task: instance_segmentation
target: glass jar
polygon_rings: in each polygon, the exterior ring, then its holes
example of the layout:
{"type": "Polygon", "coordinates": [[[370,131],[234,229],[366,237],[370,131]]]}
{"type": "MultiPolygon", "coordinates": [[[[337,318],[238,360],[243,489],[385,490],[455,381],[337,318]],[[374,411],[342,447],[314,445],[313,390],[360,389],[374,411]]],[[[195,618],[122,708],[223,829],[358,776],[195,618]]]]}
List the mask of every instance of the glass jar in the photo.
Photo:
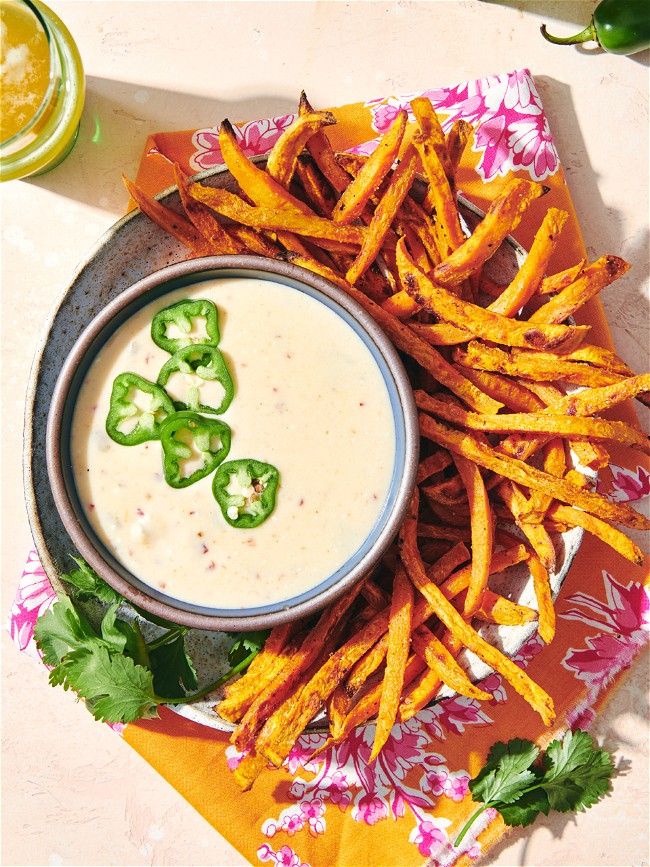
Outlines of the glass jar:
{"type": "Polygon", "coordinates": [[[0,180],[5,181],[44,173],[54,168],[69,154],[76,140],[85,96],[85,79],[79,51],[64,23],[39,0],[1,0],[2,58],[2,119],[0,125],[0,180]]]}

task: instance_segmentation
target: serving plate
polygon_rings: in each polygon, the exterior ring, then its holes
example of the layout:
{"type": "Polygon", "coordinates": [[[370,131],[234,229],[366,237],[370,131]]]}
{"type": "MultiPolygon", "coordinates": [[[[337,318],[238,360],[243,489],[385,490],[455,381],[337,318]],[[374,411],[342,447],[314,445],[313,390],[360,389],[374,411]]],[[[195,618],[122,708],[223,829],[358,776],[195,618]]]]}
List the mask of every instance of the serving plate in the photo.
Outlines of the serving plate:
{"type": "MultiPolygon", "coordinates": [[[[50,315],[34,359],[27,390],[23,463],[26,504],[33,537],[41,562],[57,593],[66,593],[59,576],[70,570],[75,550],[56,509],[50,487],[45,460],[47,415],[57,378],[67,356],[83,330],[105,305],[137,281],[163,267],[190,258],[189,250],[136,209],[114,224],[97,243],[77,269],[69,286],[63,291],[50,315]]],[[[215,680],[228,669],[227,650],[232,640],[226,634],[193,630],[185,640],[196,667],[200,686],[215,680]]],[[[508,238],[484,268],[498,283],[508,283],[527,254],[513,238],[508,238]]],[[[501,628],[487,625],[480,631],[483,636],[509,656],[514,655],[535,632],[536,624],[501,628]]],[[[514,601],[535,607],[535,597],[530,574],[525,566],[510,568],[504,581],[507,586],[499,587],[498,580],[491,579],[491,587],[514,601]]],[[[583,531],[578,527],[556,538],[558,568],[550,580],[554,598],[559,591],[581,542],[583,531]]],[[[210,698],[173,708],[179,713],[204,725],[230,731],[232,726],[220,718],[213,709],[220,696],[214,693],[210,698]]],[[[236,181],[226,169],[216,169],[197,175],[195,179],[208,186],[237,191],[236,181]]],[[[490,673],[490,669],[466,651],[461,660],[475,681],[490,673]]],[[[485,215],[461,197],[459,207],[464,221],[471,230],[485,215]]],[[[169,207],[182,214],[182,206],[177,188],[173,186],[158,197],[169,207]]],[[[311,724],[317,728],[323,724],[318,722],[311,724]]]]}

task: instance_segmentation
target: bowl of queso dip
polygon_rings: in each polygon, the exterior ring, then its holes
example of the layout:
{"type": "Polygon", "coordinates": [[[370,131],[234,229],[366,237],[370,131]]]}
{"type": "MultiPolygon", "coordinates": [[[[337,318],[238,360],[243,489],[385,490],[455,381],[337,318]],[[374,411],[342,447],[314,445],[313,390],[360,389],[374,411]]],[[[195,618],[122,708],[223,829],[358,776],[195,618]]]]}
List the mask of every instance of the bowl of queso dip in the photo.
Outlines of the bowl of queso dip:
{"type": "Polygon", "coordinates": [[[60,372],[48,417],[47,448],[48,474],[57,510],[77,550],[112,587],[148,612],[185,625],[217,630],[257,629],[317,612],[346,591],[372,569],[394,539],[414,490],[419,438],[412,388],[395,348],[373,319],[337,286],[290,263],[245,256],[221,256],[180,262],[142,279],[106,306],[81,335],[60,372]]]}

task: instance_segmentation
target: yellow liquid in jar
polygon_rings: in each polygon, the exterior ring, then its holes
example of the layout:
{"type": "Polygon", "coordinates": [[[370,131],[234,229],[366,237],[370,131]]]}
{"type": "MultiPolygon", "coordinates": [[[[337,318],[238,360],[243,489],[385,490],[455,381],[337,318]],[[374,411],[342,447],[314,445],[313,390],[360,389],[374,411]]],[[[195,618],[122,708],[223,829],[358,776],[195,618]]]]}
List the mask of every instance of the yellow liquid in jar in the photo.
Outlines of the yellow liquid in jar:
{"type": "Polygon", "coordinates": [[[0,4],[0,141],[7,141],[27,126],[36,114],[47,92],[50,76],[50,48],[47,36],[40,22],[28,6],[13,0],[3,0],[0,4]]]}

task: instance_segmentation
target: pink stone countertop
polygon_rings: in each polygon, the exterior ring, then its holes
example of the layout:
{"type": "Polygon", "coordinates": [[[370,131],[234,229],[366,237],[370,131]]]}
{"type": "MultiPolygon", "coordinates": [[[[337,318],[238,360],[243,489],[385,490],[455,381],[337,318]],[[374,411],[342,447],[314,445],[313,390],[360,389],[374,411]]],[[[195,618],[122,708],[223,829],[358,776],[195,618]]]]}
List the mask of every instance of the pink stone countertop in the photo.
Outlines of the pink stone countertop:
{"type": "MultiPolygon", "coordinates": [[[[24,396],[32,356],[49,309],[93,244],[126,209],[127,197],[120,175],[134,177],[147,133],[218,123],[224,116],[242,120],[293,112],[302,87],[317,107],[415,91],[526,67],[534,74],[565,170],[590,257],[612,252],[629,260],[634,267],[603,299],[618,352],[636,370],[648,370],[648,51],[628,59],[582,48],[562,48],[545,44],[538,31],[543,20],[564,36],[585,26],[596,2],[173,2],[51,0],[50,6],[67,24],[80,48],[87,75],[87,97],[78,144],[63,165],[39,179],[5,183],[0,190],[2,213],[2,617],[6,620],[31,540],[22,494],[21,461],[24,396]]],[[[95,723],[68,693],[48,687],[46,670],[16,651],[4,630],[2,636],[2,865],[241,865],[244,859],[108,727],[95,723]]],[[[594,734],[613,754],[622,773],[615,779],[612,797],[583,815],[538,820],[534,827],[514,833],[480,863],[499,865],[647,865],[650,861],[648,835],[648,654],[635,665],[597,723],[594,734]]]]}

